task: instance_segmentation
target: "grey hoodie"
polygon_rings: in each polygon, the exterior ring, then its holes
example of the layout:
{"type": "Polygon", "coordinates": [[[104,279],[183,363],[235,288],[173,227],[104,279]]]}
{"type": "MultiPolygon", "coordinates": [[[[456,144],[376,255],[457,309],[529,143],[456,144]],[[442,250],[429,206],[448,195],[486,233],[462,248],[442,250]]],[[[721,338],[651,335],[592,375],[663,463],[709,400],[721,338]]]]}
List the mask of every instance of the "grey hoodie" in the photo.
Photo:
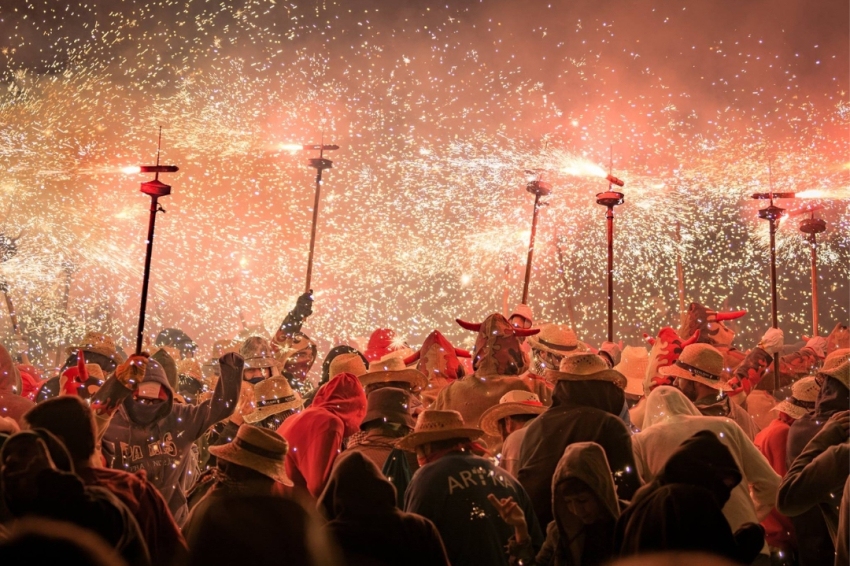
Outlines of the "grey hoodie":
{"type": "Polygon", "coordinates": [[[127,398],[113,417],[103,439],[104,452],[114,458],[111,467],[132,472],[144,469],[149,481],[160,491],[179,526],[184,522],[188,514],[186,495],[181,483],[191,459],[187,457],[194,442],[216,423],[229,417],[234,411],[239,397],[241,385],[241,369],[222,364],[222,374],[211,399],[197,405],[173,404],[174,395],[162,366],[150,359],[143,382],[154,381],[161,384],[167,395],[167,400],[159,405],[153,423],[145,425],[138,422],[138,412],[146,408],[131,396],[127,398]]]}

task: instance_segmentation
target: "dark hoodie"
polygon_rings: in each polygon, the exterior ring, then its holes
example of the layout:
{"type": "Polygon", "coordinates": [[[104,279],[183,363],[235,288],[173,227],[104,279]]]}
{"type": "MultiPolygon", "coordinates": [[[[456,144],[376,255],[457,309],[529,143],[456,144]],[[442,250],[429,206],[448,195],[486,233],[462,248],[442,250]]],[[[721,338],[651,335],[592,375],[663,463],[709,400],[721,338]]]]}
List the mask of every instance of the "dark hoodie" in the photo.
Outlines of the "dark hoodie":
{"type": "Polygon", "coordinates": [[[286,472],[297,487],[305,488],[315,499],[321,494],[329,477],[334,460],[342,448],[343,439],[359,431],[359,426],[366,413],[366,397],[360,381],[353,374],[343,373],[334,377],[318,391],[311,406],[300,413],[285,420],[277,432],[289,442],[289,450],[286,456],[286,472]]]}
{"type": "Polygon", "coordinates": [[[324,491],[319,499],[319,509],[329,521],[325,528],[339,544],[349,565],[449,565],[439,532],[431,521],[417,515],[400,511],[396,506],[396,494],[394,486],[385,479],[374,463],[358,452],[345,452],[338,458],[324,491]]]}
{"type": "Polygon", "coordinates": [[[212,398],[197,405],[173,404],[174,395],[162,367],[150,359],[143,382],[152,381],[159,383],[166,393],[167,400],[157,405],[143,405],[132,396],[128,397],[113,417],[103,439],[104,453],[114,457],[111,467],[133,472],[144,469],[150,482],[162,493],[178,525],[182,525],[188,514],[186,495],[183,488],[183,479],[191,460],[188,456],[191,446],[214,424],[230,416],[236,407],[241,385],[241,366],[221,365],[222,373],[212,398]]]}
{"type": "Polygon", "coordinates": [[[640,489],[617,523],[615,545],[621,556],[660,551],[699,551],[720,555],[737,562],[749,564],[759,553],[763,545],[763,533],[758,526],[742,529],[734,536],[722,511],[723,505],[729,500],[732,490],[742,479],[742,475],[730,450],[711,431],[700,431],[684,442],[670,458],[654,481],[640,489]]]}
{"type": "Polygon", "coordinates": [[[611,382],[601,381],[559,381],[554,389],[552,406],[530,423],[522,445],[518,478],[529,495],[540,523],[547,524],[553,519],[551,507],[551,482],[559,461],[567,446],[577,442],[595,442],[603,448],[613,473],[619,497],[628,501],[641,484],[636,470],[629,431],[618,416],[623,407],[624,391],[611,382]]]}
{"type": "MultiPolygon", "coordinates": [[[[811,440],[820,431],[831,416],[838,412],[847,410],[850,406],[850,393],[845,385],[832,377],[826,377],[818,395],[814,411],[808,413],[793,423],[789,432],[787,450],[787,464],[789,468],[811,440]]],[[[806,512],[791,518],[797,535],[800,566],[812,566],[831,563],[834,559],[835,548],[826,523],[818,507],[814,506],[806,512]]]]}

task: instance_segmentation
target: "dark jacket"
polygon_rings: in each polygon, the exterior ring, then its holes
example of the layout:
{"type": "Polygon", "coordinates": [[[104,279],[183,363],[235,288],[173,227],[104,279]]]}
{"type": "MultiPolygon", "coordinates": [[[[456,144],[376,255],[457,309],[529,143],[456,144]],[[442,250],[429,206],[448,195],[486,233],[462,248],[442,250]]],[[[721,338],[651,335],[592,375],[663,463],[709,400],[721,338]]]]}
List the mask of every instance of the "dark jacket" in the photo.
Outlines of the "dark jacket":
{"type": "Polygon", "coordinates": [[[692,551],[716,554],[737,562],[749,564],[759,553],[763,545],[763,532],[759,526],[741,528],[737,540],[722,512],[722,508],[729,499],[732,491],[743,477],[731,452],[712,431],[701,431],[682,443],[681,447],[671,455],[667,463],[653,482],[642,487],[617,522],[615,546],[621,556],[663,551],[692,551]]]}
{"type": "MultiPolygon", "coordinates": [[[[847,410],[850,405],[850,394],[845,386],[835,378],[827,377],[819,392],[814,411],[808,413],[793,423],[789,431],[787,451],[787,461],[789,468],[795,459],[801,454],[808,443],[820,430],[834,413],[847,410]]],[[[814,507],[803,513],[791,518],[797,535],[800,566],[815,566],[831,563],[834,559],[834,546],[827,526],[819,509],[814,507]]]]}
{"type": "Polygon", "coordinates": [[[132,396],[127,398],[112,419],[103,439],[104,451],[115,457],[111,467],[128,471],[145,470],[149,480],[163,495],[178,525],[182,525],[188,514],[186,495],[183,488],[183,479],[192,460],[188,456],[192,446],[212,425],[230,416],[236,407],[241,385],[241,368],[221,364],[222,373],[212,398],[197,405],[173,404],[174,394],[160,365],[151,360],[148,364],[144,381],[154,381],[162,385],[167,395],[167,400],[160,405],[154,421],[149,425],[140,424],[131,417],[139,403],[132,396]]]}
{"type": "Polygon", "coordinates": [[[392,484],[386,480],[373,462],[359,452],[345,452],[337,459],[332,473],[318,503],[319,509],[328,521],[326,531],[338,542],[348,565],[409,565],[436,566],[449,564],[441,537],[434,524],[424,517],[400,511],[396,506],[396,492],[392,484]]]}
{"type": "Polygon", "coordinates": [[[554,390],[552,406],[530,423],[520,452],[520,469],[518,478],[529,495],[540,524],[548,524],[553,519],[551,505],[551,483],[557,465],[567,446],[577,442],[595,442],[603,448],[614,476],[619,498],[629,500],[638,488],[640,483],[633,456],[630,433],[618,416],[623,408],[624,392],[613,383],[602,381],[559,381],[554,390]]]}
{"type": "Polygon", "coordinates": [[[464,451],[450,453],[421,467],[413,476],[405,497],[405,510],[425,517],[433,521],[442,536],[448,557],[453,566],[508,565],[509,559],[506,548],[515,530],[505,523],[487,497],[490,493],[500,499],[511,497],[525,513],[534,550],[541,548],[543,536],[527,494],[519,482],[489,460],[464,451]]]}

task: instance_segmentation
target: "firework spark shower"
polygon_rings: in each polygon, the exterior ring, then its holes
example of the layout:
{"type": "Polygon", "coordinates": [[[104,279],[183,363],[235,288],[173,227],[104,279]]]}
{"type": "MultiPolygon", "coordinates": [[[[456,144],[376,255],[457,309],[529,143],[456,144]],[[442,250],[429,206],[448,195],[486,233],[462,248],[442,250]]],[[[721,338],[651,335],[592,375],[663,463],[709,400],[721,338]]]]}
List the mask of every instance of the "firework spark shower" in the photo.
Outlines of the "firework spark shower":
{"type": "MultiPolygon", "coordinates": [[[[0,265],[36,359],[46,364],[58,348],[92,329],[108,332],[131,349],[143,264],[148,199],[137,190],[148,177],[126,169],[155,159],[158,126],[163,126],[163,161],[180,166],[157,224],[147,328],[182,327],[207,350],[215,339],[236,337],[244,323],[273,331],[303,288],[312,212],[314,171],[306,165],[311,152],[291,152],[288,144],[337,143],[333,169],[325,172],[313,279],[317,305],[306,332],[327,344],[369,334],[377,326],[391,326],[416,343],[436,327],[458,343],[468,335],[451,323],[455,317],[476,320],[501,307],[503,286],[508,285],[512,304],[520,299],[532,201],[525,189],[525,170],[539,170],[554,190],[540,216],[530,301],[537,319],[568,323],[567,298],[573,302],[579,337],[597,344],[605,332],[605,223],[594,195],[604,190],[612,153],[614,174],[625,181],[626,204],[617,208],[615,333],[627,343],[678,319],[675,256],[683,257],[688,298],[717,308],[750,310],[738,327],[742,343],[752,342],[770,325],[767,232],[750,194],[769,190],[768,162],[776,191],[810,191],[811,199],[779,202],[791,212],[814,203],[829,227],[819,247],[822,333],[848,318],[850,150],[848,3],[772,2],[580,2],[488,0],[399,2],[368,0],[117,1],[65,2],[9,0],[0,5],[0,230],[19,239],[17,254],[0,265]]],[[[784,219],[779,230],[780,325],[794,337],[810,331],[808,250],[794,218],[784,219]]],[[[4,314],[0,339],[11,333],[4,314]]]]}

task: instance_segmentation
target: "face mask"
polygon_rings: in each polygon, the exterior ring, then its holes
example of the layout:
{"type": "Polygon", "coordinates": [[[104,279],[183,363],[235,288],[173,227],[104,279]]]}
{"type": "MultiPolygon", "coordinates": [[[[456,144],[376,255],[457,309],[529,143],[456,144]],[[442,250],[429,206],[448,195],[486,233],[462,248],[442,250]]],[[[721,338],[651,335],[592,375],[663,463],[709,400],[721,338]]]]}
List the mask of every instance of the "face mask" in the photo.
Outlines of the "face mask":
{"type": "Polygon", "coordinates": [[[126,405],[126,409],[132,421],[137,424],[144,426],[150,425],[157,420],[160,412],[163,408],[164,401],[152,403],[143,403],[134,400],[126,405]]]}

